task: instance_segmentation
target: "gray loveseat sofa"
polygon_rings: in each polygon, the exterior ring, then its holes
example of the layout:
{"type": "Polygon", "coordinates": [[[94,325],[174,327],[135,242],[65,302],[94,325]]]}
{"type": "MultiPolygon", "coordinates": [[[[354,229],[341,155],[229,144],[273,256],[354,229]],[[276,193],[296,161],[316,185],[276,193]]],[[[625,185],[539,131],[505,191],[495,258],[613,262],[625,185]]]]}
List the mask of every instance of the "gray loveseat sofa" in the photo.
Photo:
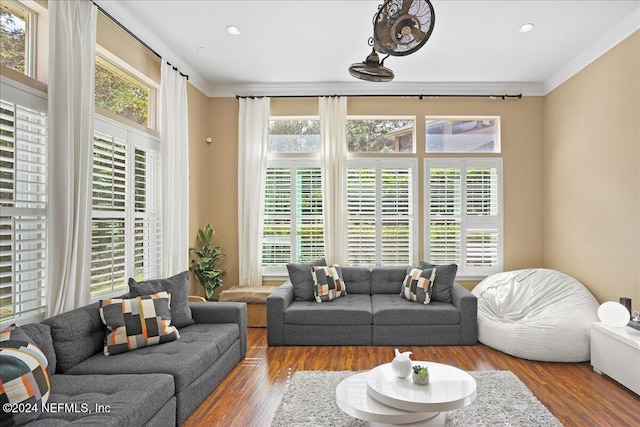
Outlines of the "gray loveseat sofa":
{"type": "Polygon", "coordinates": [[[180,338],[175,341],[141,348],[120,354],[105,356],[103,352],[106,331],[99,314],[99,303],[91,304],[47,319],[41,323],[28,324],[21,327],[47,357],[51,388],[48,404],[54,411],[41,412],[39,418],[27,425],[41,427],[74,425],[117,426],[179,426],[244,357],[246,352],[246,304],[232,302],[218,303],[190,302],[189,307],[195,323],[179,328],[180,338]]]}
{"type": "Polygon", "coordinates": [[[348,294],[328,302],[320,303],[314,301],[296,299],[293,285],[289,279],[267,298],[267,343],[272,346],[295,345],[477,345],[477,299],[470,291],[453,281],[455,274],[451,277],[450,302],[432,301],[427,305],[409,301],[400,296],[402,283],[407,273],[407,268],[355,268],[341,267],[348,294]]]}

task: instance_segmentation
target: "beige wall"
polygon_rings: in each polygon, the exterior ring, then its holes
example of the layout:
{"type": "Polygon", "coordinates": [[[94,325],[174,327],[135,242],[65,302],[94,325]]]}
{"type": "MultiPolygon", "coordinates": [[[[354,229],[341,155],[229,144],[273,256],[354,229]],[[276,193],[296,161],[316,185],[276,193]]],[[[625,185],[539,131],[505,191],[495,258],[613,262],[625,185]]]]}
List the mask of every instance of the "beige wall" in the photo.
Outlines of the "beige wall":
{"type": "MultiPolygon", "coordinates": [[[[194,247],[197,243],[197,230],[210,223],[216,232],[214,243],[222,247],[225,257],[223,265],[229,270],[223,281],[225,289],[238,284],[237,201],[237,137],[238,103],[235,98],[208,98],[189,84],[188,99],[189,110],[190,204],[190,244],[194,247]],[[212,138],[212,142],[208,144],[204,141],[208,135],[212,138]]],[[[192,277],[191,283],[192,291],[199,295],[204,295],[202,288],[192,277]]]]}
{"type": "MultiPolygon", "coordinates": [[[[415,98],[350,98],[348,102],[348,115],[396,114],[417,116],[417,154],[421,166],[424,156],[424,115],[484,115],[501,116],[504,177],[505,269],[514,269],[544,265],[543,222],[543,99],[539,97],[526,97],[520,100],[445,98],[420,100],[415,98]]],[[[190,192],[191,200],[190,227],[194,240],[197,229],[209,221],[216,230],[216,240],[226,255],[226,264],[230,269],[224,281],[225,288],[238,284],[238,264],[237,241],[238,233],[237,210],[237,129],[238,102],[235,98],[210,98],[207,116],[203,117],[202,111],[193,112],[197,102],[189,100],[190,125],[194,124],[213,139],[213,144],[206,145],[202,136],[195,137],[192,129],[190,139],[191,177],[190,192]],[[191,114],[197,114],[200,118],[196,120],[191,114]]],[[[272,99],[271,115],[318,115],[318,99],[290,99],[272,99]]],[[[419,258],[422,258],[423,223],[419,219],[419,258]]],[[[465,286],[471,289],[476,282],[465,282],[465,286]]],[[[422,190],[422,175],[418,181],[422,190]]],[[[422,200],[418,206],[422,215],[422,200]]],[[[199,93],[198,109],[202,97],[199,93]]]]}
{"type": "Polygon", "coordinates": [[[640,32],[636,32],[545,97],[544,104],[544,147],[545,265],[574,276],[587,286],[600,302],[611,300],[617,301],[621,296],[632,297],[635,310],[640,309],[640,110],[640,32]]]}

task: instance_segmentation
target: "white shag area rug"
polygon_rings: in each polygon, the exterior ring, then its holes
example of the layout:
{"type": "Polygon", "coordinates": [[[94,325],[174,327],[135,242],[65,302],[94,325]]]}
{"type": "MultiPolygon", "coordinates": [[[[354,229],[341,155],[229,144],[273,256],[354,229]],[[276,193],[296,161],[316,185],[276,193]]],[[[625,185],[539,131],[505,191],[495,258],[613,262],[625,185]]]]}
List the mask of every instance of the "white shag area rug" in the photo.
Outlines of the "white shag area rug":
{"type": "MultiPolygon", "coordinates": [[[[516,375],[509,371],[471,371],[470,373],[477,381],[477,398],[472,404],[464,408],[447,412],[447,427],[556,427],[562,425],[519,379],[516,375]]],[[[271,427],[289,427],[300,426],[317,427],[321,426],[342,427],[355,427],[366,426],[365,422],[347,415],[340,410],[335,401],[335,390],[340,381],[357,372],[345,371],[297,371],[292,377],[271,423],[271,427]]]]}

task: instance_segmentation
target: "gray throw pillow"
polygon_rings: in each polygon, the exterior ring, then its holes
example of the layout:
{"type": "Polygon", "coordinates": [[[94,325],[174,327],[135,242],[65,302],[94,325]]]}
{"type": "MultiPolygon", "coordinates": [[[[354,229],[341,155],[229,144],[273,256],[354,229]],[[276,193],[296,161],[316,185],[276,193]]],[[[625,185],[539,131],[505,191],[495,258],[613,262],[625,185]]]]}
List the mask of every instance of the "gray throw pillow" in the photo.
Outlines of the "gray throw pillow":
{"type": "Polygon", "coordinates": [[[318,266],[328,266],[324,257],[311,263],[295,264],[287,264],[287,268],[290,280],[293,286],[295,300],[311,301],[315,301],[314,292],[314,282],[312,274],[313,267],[318,266]]]}
{"type": "Polygon", "coordinates": [[[188,291],[190,272],[185,271],[174,276],[164,279],[156,279],[139,282],[137,282],[132,278],[129,279],[129,285],[130,291],[127,297],[132,297],[157,294],[163,290],[171,294],[170,308],[172,325],[179,328],[191,325],[195,323],[193,319],[191,310],[188,303],[188,291]]]}
{"type": "Polygon", "coordinates": [[[452,303],[451,292],[458,268],[457,264],[443,265],[435,265],[422,260],[418,268],[423,269],[437,268],[431,296],[431,300],[449,303],[452,303]]]}

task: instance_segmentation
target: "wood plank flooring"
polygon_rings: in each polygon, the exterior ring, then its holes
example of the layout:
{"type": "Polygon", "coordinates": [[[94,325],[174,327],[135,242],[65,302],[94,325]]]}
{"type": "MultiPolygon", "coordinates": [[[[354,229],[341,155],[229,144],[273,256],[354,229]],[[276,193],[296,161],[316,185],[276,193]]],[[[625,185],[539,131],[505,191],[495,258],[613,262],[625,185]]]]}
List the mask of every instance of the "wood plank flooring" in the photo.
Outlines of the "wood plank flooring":
{"type": "MultiPolygon", "coordinates": [[[[266,328],[248,328],[248,354],[184,423],[184,427],[206,426],[243,427],[268,427],[285,391],[288,379],[298,370],[365,370],[390,361],[393,357],[394,347],[368,347],[352,346],[330,347],[268,347],[266,341],[266,328]]],[[[426,360],[453,365],[464,370],[509,370],[515,373],[544,405],[566,426],[640,427],[640,397],[611,379],[593,372],[589,362],[568,364],[558,363],[534,362],[512,357],[480,344],[475,346],[419,347],[402,347],[401,351],[413,351],[413,360],[426,360]]]]}

